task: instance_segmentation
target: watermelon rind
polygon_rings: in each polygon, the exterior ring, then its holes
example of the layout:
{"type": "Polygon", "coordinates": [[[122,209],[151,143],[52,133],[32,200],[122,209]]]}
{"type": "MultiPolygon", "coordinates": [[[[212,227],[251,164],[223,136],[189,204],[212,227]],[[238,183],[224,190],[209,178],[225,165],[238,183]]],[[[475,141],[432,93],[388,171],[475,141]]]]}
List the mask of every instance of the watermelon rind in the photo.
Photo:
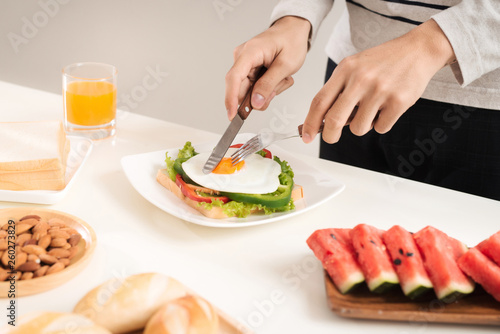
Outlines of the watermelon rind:
{"type": "Polygon", "coordinates": [[[405,295],[411,299],[416,299],[428,293],[433,290],[433,286],[431,282],[427,277],[423,277],[419,276],[414,278],[411,282],[407,282],[404,286],[402,284],[402,289],[405,295]]]}
{"type": "Polygon", "coordinates": [[[337,286],[338,290],[343,294],[347,294],[347,293],[351,292],[364,283],[365,279],[363,274],[361,273],[363,272],[355,272],[349,276],[340,286],[337,286]]]}
{"type": "Polygon", "coordinates": [[[403,293],[411,299],[416,299],[433,289],[433,285],[429,278],[424,266],[420,253],[411,233],[407,231],[404,227],[398,225],[394,225],[382,235],[396,272],[398,276],[403,293]]]}
{"type": "Polygon", "coordinates": [[[394,287],[399,285],[399,280],[397,276],[394,272],[383,272],[375,278],[368,281],[367,279],[367,283],[369,290],[375,293],[383,293],[393,288],[394,287]]]}
{"type": "Polygon", "coordinates": [[[453,283],[448,285],[446,289],[444,289],[437,295],[438,299],[446,302],[451,303],[455,301],[465,295],[469,294],[473,292],[475,287],[474,282],[470,280],[471,284],[457,284],[453,283]]]}
{"type": "Polygon", "coordinates": [[[463,295],[472,293],[475,287],[474,283],[458,266],[457,262],[458,258],[464,254],[467,247],[465,244],[449,236],[443,232],[431,226],[427,226],[414,234],[414,239],[420,251],[428,275],[433,285],[437,298],[446,302],[452,302],[463,295]]]}

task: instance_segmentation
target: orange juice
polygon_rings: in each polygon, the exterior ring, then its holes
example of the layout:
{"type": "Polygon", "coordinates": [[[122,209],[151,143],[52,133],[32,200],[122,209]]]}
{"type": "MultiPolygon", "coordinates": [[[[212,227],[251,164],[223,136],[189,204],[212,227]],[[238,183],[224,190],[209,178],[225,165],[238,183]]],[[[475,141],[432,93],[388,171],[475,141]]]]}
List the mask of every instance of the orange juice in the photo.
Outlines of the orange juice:
{"type": "Polygon", "coordinates": [[[67,120],[72,124],[86,126],[93,126],[107,124],[115,119],[116,107],[116,87],[112,83],[101,81],[94,82],[90,81],[76,81],[67,84],[65,93],[66,113],[67,120]]]}

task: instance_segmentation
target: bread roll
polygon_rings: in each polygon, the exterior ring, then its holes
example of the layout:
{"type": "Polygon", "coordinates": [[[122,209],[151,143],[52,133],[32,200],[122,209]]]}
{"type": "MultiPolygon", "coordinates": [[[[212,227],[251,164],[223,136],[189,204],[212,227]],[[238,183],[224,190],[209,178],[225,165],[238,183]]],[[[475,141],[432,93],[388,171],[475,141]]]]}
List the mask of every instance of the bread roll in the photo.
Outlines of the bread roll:
{"type": "Polygon", "coordinates": [[[211,304],[199,297],[193,296],[187,296],[169,302],[156,312],[148,322],[143,334],[217,334],[219,322],[218,316],[211,304]]]}
{"type": "Polygon", "coordinates": [[[186,288],[176,280],[162,274],[154,273],[144,273],[131,276],[124,279],[115,278],[110,280],[95,288],[85,295],[74,308],[74,312],[85,316],[114,333],[125,333],[144,328],[149,318],[163,305],[169,301],[186,295],[186,288]]]}
{"type": "Polygon", "coordinates": [[[9,334],[33,334],[37,333],[50,334],[65,334],[69,333],[88,334],[111,334],[111,332],[104,328],[97,325],[89,319],[81,315],[70,313],[42,312],[36,312],[20,317],[15,326],[7,325],[2,329],[0,329],[0,333],[9,334]]]}

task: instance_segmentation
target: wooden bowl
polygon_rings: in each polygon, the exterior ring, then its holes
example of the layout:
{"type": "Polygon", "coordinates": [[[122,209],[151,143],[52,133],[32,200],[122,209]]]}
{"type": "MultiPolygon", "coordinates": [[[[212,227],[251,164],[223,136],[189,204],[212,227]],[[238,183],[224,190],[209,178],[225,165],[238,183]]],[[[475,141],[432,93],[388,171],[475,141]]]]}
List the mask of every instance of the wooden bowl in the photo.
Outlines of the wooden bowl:
{"type": "MultiPolygon", "coordinates": [[[[15,297],[20,297],[40,293],[57,287],[61,285],[77,275],[87,266],[95,249],[96,243],[96,236],[94,230],[85,222],[79,218],[66,213],[54,210],[28,207],[19,207],[15,208],[0,209],[0,224],[7,223],[9,219],[16,221],[27,215],[37,215],[46,221],[52,218],[57,218],[62,220],[67,226],[75,229],[81,234],[82,238],[78,245],[83,249],[71,260],[71,264],[61,271],[50,275],[26,280],[16,280],[15,297]]],[[[0,298],[7,298],[11,286],[9,281],[4,281],[0,283],[0,298]]]]}

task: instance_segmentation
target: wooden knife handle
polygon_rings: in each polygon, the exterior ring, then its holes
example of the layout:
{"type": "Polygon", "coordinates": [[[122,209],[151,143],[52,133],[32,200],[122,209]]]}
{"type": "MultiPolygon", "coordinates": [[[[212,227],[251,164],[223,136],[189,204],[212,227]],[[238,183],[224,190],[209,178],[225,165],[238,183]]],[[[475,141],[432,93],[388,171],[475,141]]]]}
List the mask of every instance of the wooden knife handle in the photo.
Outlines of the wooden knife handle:
{"type": "Polygon", "coordinates": [[[256,76],[254,80],[251,84],[246,94],[237,111],[237,112],[243,120],[245,120],[253,109],[252,105],[251,104],[251,98],[255,82],[260,79],[267,69],[266,67],[262,66],[257,72],[256,76]]]}
{"type": "MultiPolygon", "coordinates": [[[[298,126],[298,132],[300,137],[302,137],[303,125],[304,124],[302,124],[298,126]]],[[[319,128],[317,133],[322,133],[322,132],[324,128],[324,123],[322,123],[319,128]]]]}

